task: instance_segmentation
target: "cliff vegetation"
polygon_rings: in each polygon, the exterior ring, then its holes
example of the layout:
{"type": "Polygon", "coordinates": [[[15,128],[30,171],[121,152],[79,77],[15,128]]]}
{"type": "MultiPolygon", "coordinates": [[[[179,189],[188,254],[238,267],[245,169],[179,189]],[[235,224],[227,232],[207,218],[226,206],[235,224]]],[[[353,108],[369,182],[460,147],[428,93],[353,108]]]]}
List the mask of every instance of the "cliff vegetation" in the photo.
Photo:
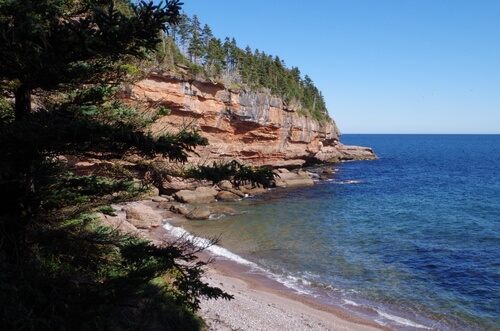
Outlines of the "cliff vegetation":
{"type": "Polygon", "coordinates": [[[298,67],[288,68],[283,60],[278,56],[274,56],[247,46],[243,49],[237,45],[235,38],[225,37],[224,41],[213,35],[209,25],[201,23],[196,15],[190,17],[185,14],[181,14],[178,24],[172,26],[169,34],[163,36],[163,40],[154,57],[156,68],[165,70],[178,71],[180,66],[186,69],[188,74],[194,79],[209,80],[221,83],[230,90],[260,91],[281,98],[287,105],[291,105],[304,115],[308,115],[321,122],[330,121],[322,93],[314,84],[312,79],[307,75],[303,77],[298,67]]]}

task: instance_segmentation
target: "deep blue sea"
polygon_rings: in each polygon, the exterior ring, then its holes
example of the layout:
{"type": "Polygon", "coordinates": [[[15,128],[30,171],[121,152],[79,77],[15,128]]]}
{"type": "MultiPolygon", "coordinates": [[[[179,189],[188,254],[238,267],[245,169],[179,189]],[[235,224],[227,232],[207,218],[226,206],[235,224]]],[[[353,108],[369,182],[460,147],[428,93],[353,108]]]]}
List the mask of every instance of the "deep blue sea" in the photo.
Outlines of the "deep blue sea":
{"type": "Polygon", "coordinates": [[[290,288],[315,297],[324,302],[343,307],[397,330],[500,330],[500,135],[345,135],[340,138],[345,145],[371,146],[380,159],[373,161],[347,162],[333,166],[336,172],[312,187],[275,189],[264,195],[248,198],[230,205],[244,214],[182,224],[184,229],[201,237],[219,236],[226,256],[247,263],[279,280],[290,288]]]}

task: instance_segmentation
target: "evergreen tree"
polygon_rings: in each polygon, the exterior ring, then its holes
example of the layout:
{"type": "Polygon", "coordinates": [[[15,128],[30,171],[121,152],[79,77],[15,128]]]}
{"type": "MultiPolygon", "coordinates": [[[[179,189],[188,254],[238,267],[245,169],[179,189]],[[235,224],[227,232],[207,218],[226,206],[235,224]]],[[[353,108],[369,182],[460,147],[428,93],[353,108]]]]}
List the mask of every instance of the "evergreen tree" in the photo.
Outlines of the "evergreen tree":
{"type": "Polygon", "coordinates": [[[212,37],[208,43],[205,66],[209,72],[212,76],[217,77],[221,76],[223,70],[225,69],[226,65],[224,53],[223,46],[220,39],[213,38],[212,37]]]}
{"type": "Polygon", "coordinates": [[[178,25],[177,23],[178,31],[177,29],[178,40],[182,54],[186,56],[187,56],[187,50],[191,34],[191,19],[185,14],[181,14],[180,17],[178,25]]]}
{"type": "Polygon", "coordinates": [[[307,76],[302,79],[300,71],[296,66],[288,69],[283,61],[277,57],[275,58],[257,49],[253,51],[249,45],[244,50],[238,47],[235,39],[226,37],[224,43],[220,46],[220,40],[214,38],[210,27],[206,23],[201,29],[201,24],[195,14],[191,20],[184,15],[176,33],[179,37],[179,46],[192,63],[189,67],[189,73],[197,77],[203,72],[204,76],[214,80],[220,78],[224,83],[233,88],[246,88],[252,90],[266,89],[291,104],[303,113],[321,121],[330,121],[321,93],[307,76]]]}
{"type": "Polygon", "coordinates": [[[202,30],[201,34],[203,42],[204,47],[206,48],[210,47],[209,46],[210,41],[214,38],[211,28],[206,24],[205,24],[202,30]]]}
{"type": "Polygon", "coordinates": [[[224,52],[226,57],[227,69],[228,71],[232,71],[236,70],[238,64],[239,50],[235,38],[232,38],[226,37],[223,46],[224,52]]]}
{"type": "MultiPolygon", "coordinates": [[[[152,50],[158,42],[158,32],[165,29],[166,24],[179,14],[179,0],[170,0],[163,8],[151,4],[131,5],[134,16],[129,17],[114,8],[113,1],[108,9],[94,5],[86,1],[40,0],[4,1],[1,8],[3,12],[0,28],[0,80],[9,82],[8,88],[14,91],[16,120],[21,120],[31,113],[31,92],[37,88],[52,89],[74,82],[81,83],[94,83],[110,73],[110,65],[119,58],[129,55],[139,56],[146,50],[152,50]]],[[[100,1],[104,3],[111,1],[100,1]]]]}
{"type": "Polygon", "coordinates": [[[204,42],[202,32],[201,25],[196,15],[194,15],[191,20],[190,32],[191,36],[189,41],[189,45],[188,50],[190,57],[192,63],[196,64],[200,64],[205,52],[204,42]]]}
{"type": "Polygon", "coordinates": [[[130,106],[116,100],[119,84],[132,69],[128,59],[142,57],[155,49],[167,24],[177,22],[181,3],[177,0],[169,0],[162,6],[142,2],[136,6],[127,1],[43,0],[2,0],[0,4],[0,98],[14,101],[10,104],[2,102],[0,121],[0,284],[0,302],[5,303],[0,309],[0,330],[32,330],[157,329],[155,319],[160,318],[174,330],[200,327],[194,318],[185,318],[187,310],[196,310],[199,306],[199,297],[230,298],[226,293],[201,281],[203,263],[195,261],[198,248],[187,242],[171,243],[164,247],[157,247],[147,242],[101,226],[91,213],[100,206],[132,198],[145,189],[135,179],[142,172],[156,173],[148,161],[160,156],[185,163],[189,151],[208,142],[192,130],[185,129],[178,132],[153,134],[148,128],[162,109],[152,109],[147,117],[130,106]],[[96,173],[75,173],[68,159],[87,157],[105,161],[96,173]],[[128,155],[142,156],[135,166],[127,168],[112,162],[128,155]],[[169,280],[158,285],[151,281],[168,274],[169,280]],[[154,320],[146,317],[154,309],[154,320]]]}

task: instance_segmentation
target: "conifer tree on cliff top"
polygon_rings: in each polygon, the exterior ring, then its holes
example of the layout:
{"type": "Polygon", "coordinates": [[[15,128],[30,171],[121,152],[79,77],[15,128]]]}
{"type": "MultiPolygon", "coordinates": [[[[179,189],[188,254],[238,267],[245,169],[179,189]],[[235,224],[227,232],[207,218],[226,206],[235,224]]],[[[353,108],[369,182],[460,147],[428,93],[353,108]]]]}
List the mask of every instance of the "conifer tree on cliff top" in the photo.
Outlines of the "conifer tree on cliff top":
{"type": "Polygon", "coordinates": [[[123,60],[144,56],[155,49],[161,32],[178,20],[181,3],[177,0],[168,0],[164,6],[142,2],[136,6],[127,0],[0,0],[0,303],[0,330],[24,329],[37,330],[63,329],[74,330],[118,329],[197,329],[200,323],[185,311],[199,308],[199,297],[230,298],[228,294],[201,281],[203,263],[197,262],[195,254],[200,249],[187,242],[178,242],[160,247],[101,226],[91,212],[101,205],[129,198],[141,190],[129,170],[120,168],[102,169],[97,173],[83,174],[73,173],[67,158],[89,156],[106,160],[119,158],[128,153],[150,158],[160,155],[182,162],[197,145],[207,143],[194,131],[184,130],[174,134],[153,135],[147,129],[148,119],[143,118],[132,108],[114,99],[115,88],[126,74],[127,65],[123,60]],[[168,281],[152,282],[168,273],[168,281]]]}

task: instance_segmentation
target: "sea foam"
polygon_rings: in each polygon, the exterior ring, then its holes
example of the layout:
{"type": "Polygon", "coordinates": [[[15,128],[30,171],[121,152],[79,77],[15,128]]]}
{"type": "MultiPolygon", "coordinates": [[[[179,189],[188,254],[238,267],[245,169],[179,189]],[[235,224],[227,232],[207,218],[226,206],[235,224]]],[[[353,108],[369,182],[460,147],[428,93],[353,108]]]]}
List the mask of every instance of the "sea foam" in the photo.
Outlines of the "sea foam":
{"type": "Polygon", "coordinates": [[[311,286],[310,282],[302,278],[289,275],[279,275],[268,271],[254,263],[222,247],[218,245],[210,245],[210,240],[196,236],[190,233],[183,228],[174,226],[167,222],[162,226],[174,236],[174,237],[179,238],[183,237],[199,247],[208,247],[206,250],[215,256],[221,257],[240,264],[246,265],[252,268],[252,272],[264,275],[277,282],[297,292],[296,293],[314,296],[311,291],[307,290],[305,286],[311,286]]]}
{"type": "MultiPolygon", "coordinates": [[[[377,309],[377,313],[382,317],[386,319],[397,323],[404,326],[409,327],[421,329],[426,329],[430,330],[431,328],[411,321],[407,319],[397,316],[378,310],[377,309]]],[[[380,323],[381,325],[386,324],[379,320],[376,321],[380,323]]]]}
{"type": "Polygon", "coordinates": [[[210,241],[207,239],[199,237],[193,235],[187,231],[180,227],[175,227],[167,222],[162,226],[171,233],[174,237],[179,238],[183,237],[192,242],[199,247],[206,247],[208,246],[207,250],[214,255],[226,258],[235,262],[253,267],[257,267],[257,265],[252,262],[245,259],[238,255],[233,253],[226,249],[220,246],[216,245],[210,245],[210,241]]]}

